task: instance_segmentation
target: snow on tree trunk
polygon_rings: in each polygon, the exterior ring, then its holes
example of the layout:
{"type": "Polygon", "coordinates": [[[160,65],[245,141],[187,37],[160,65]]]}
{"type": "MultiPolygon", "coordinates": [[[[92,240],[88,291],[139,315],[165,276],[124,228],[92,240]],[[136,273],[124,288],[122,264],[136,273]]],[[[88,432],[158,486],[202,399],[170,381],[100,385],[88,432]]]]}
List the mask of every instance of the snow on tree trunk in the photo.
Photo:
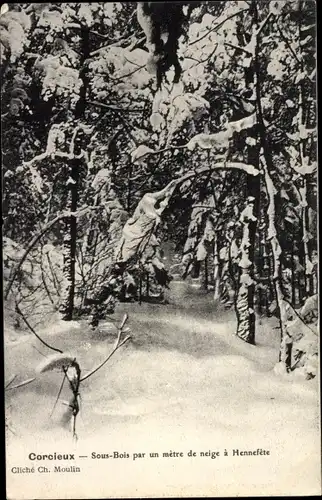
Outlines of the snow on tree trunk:
{"type": "Polygon", "coordinates": [[[280,366],[282,370],[288,372],[291,368],[291,362],[292,346],[293,340],[287,328],[288,312],[288,305],[284,298],[281,285],[281,260],[282,250],[277,235],[277,231],[275,223],[275,199],[276,191],[271,177],[269,173],[265,157],[261,157],[263,167],[265,183],[268,199],[268,206],[267,210],[268,218],[268,239],[271,245],[274,265],[273,280],[275,291],[277,306],[279,312],[279,316],[281,337],[279,357],[280,366]]]}
{"type": "MultiPolygon", "coordinates": [[[[307,175],[315,170],[316,166],[315,163],[310,162],[310,143],[313,138],[312,133],[315,133],[315,129],[309,129],[310,115],[310,99],[305,100],[305,86],[304,79],[300,78],[299,83],[299,111],[297,116],[299,144],[299,165],[295,162],[291,162],[292,167],[301,175],[301,185],[300,192],[302,211],[303,259],[304,275],[304,294],[306,299],[310,295],[312,279],[313,268],[309,243],[310,238],[308,226],[309,226],[307,191],[307,175]]],[[[302,24],[303,8],[303,1],[298,3],[299,22],[298,27],[298,40],[297,49],[300,55],[299,62],[301,74],[303,74],[305,68],[304,59],[304,47],[307,40],[305,30],[302,24]]]]}
{"type": "Polygon", "coordinates": [[[295,246],[294,241],[292,241],[291,246],[291,301],[293,306],[297,305],[296,304],[296,285],[295,266],[295,260],[294,256],[295,252],[295,246]]]}
{"type": "MultiPolygon", "coordinates": [[[[67,204],[71,214],[66,220],[65,234],[63,241],[63,256],[64,262],[63,266],[64,284],[62,294],[62,298],[59,310],[62,315],[62,319],[68,321],[72,320],[74,307],[75,287],[75,269],[76,251],[77,229],[77,220],[74,214],[77,209],[79,182],[82,159],[74,157],[82,152],[79,142],[77,141],[78,127],[76,126],[74,131],[73,142],[73,150],[74,158],[70,160],[69,167],[69,177],[67,181],[68,197],[67,204]]],[[[86,105],[86,97],[88,82],[86,65],[85,63],[90,54],[89,35],[89,29],[82,25],[81,32],[81,53],[80,62],[81,70],[80,72],[81,86],[77,103],[75,108],[74,117],[77,120],[84,118],[86,105]]]]}
{"type": "Polygon", "coordinates": [[[304,176],[303,181],[303,186],[300,190],[301,197],[302,203],[302,228],[303,240],[304,262],[305,288],[306,297],[310,296],[310,284],[312,275],[313,267],[311,260],[309,248],[309,242],[308,219],[308,214],[307,191],[307,180],[304,176]]]}
{"type": "Polygon", "coordinates": [[[250,240],[251,232],[250,224],[256,221],[256,217],[254,215],[254,205],[255,201],[254,197],[248,197],[246,206],[240,216],[240,222],[242,223],[243,229],[242,240],[240,246],[240,252],[239,265],[240,271],[237,295],[235,304],[237,319],[237,336],[246,342],[251,344],[255,344],[255,314],[253,306],[254,288],[254,281],[252,275],[253,262],[250,259],[250,250],[252,244],[250,240]]]}
{"type": "Polygon", "coordinates": [[[217,235],[215,231],[214,235],[213,250],[213,270],[214,292],[214,301],[219,301],[220,297],[220,263],[219,259],[218,242],[217,235]]]}
{"type": "Polygon", "coordinates": [[[297,168],[297,171],[302,173],[300,192],[302,212],[302,239],[304,278],[304,283],[305,295],[307,298],[310,294],[310,284],[313,268],[311,260],[309,245],[308,216],[307,187],[307,179],[306,170],[310,167],[309,163],[309,159],[305,154],[305,143],[307,142],[305,130],[305,120],[303,106],[304,106],[303,99],[303,89],[301,83],[300,87],[299,98],[299,137],[300,135],[299,148],[300,168],[297,168]]]}
{"type": "MultiPolygon", "coordinates": [[[[63,274],[64,278],[63,285],[61,302],[59,310],[62,315],[62,319],[68,321],[72,319],[74,306],[75,286],[75,269],[76,249],[77,227],[77,220],[75,215],[71,215],[66,218],[65,225],[65,232],[63,240],[63,274]]],[[[79,160],[70,160],[70,175],[67,181],[68,197],[68,203],[67,207],[72,214],[76,212],[78,195],[77,191],[78,187],[78,166],[79,160]]]]}
{"type": "MultiPolygon", "coordinates": [[[[247,205],[241,215],[240,219],[243,225],[243,234],[240,249],[240,256],[239,267],[240,271],[239,278],[238,290],[235,303],[237,318],[237,336],[243,340],[251,344],[255,344],[255,333],[256,321],[254,303],[255,292],[254,269],[255,243],[256,239],[257,221],[259,216],[260,200],[260,176],[255,176],[247,175],[247,205]]],[[[244,70],[245,78],[245,88],[252,94],[258,97],[258,90],[260,83],[258,71],[258,15],[256,2],[251,1],[251,14],[250,26],[245,25],[244,29],[250,31],[250,39],[249,44],[252,48],[252,56],[249,61],[244,70]]],[[[248,161],[256,167],[259,165],[259,156],[258,137],[257,128],[250,131],[246,140],[248,161]]],[[[253,125],[257,124],[258,118],[258,98],[256,102],[253,125]]]]}

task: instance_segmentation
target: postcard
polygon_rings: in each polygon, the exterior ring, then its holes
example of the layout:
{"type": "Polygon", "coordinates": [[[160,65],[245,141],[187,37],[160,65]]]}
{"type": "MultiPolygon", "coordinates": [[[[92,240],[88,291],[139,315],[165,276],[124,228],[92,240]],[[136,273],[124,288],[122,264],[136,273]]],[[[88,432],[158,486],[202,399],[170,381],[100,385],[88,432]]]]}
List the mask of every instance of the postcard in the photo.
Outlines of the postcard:
{"type": "Polygon", "coordinates": [[[204,2],[2,3],[0,20],[2,153],[4,354],[7,500],[33,500],[200,497],[305,496],[321,494],[320,378],[317,149],[316,4],[313,0],[261,1],[225,1],[204,2]]]}

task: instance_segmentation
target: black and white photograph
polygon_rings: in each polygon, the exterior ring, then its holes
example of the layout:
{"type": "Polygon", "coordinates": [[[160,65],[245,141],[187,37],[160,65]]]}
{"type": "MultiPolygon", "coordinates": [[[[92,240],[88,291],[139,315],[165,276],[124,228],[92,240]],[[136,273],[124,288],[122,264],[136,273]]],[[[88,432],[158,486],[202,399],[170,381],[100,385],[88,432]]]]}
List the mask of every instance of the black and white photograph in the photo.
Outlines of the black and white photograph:
{"type": "Polygon", "coordinates": [[[59,500],[131,498],[300,496],[321,495],[321,468],[319,296],[316,1],[312,0],[227,0],[196,2],[2,3],[0,17],[1,63],[2,231],[4,386],[7,500],[59,500]]]}

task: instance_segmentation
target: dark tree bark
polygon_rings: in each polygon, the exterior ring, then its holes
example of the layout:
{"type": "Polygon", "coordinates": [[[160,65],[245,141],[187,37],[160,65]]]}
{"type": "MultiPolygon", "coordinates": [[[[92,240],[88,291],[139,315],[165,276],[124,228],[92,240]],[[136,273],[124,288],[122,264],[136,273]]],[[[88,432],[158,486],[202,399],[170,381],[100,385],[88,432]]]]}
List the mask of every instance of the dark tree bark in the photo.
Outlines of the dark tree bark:
{"type": "Polygon", "coordinates": [[[208,272],[208,255],[207,255],[204,261],[204,289],[207,290],[208,290],[208,272]]]}
{"type": "Polygon", "coordinates": [[[139,305],[143,304],[142,303],[142,272],[140,269],[139,276],[139,305]]]}
{"type": "Polygon", "coordinates": [[[291,302],[294,308],[296,305],[296,289],[295,270],[294,247],[294,243],[292,240],[291,247],[291,302]]]}
{"type": "MultiPolygon", "coordinates": [[[[258,47],[259,41],[257,37],[256,43],[255,56],[255,72],[256,82],[255,86],[256,94],[256,108],[259,139],[259,143],[262,150],[261,164],[264,175],[265,184],[268,202],[267,210],[268,218],[268,241],[270,242],[273,261],[273,282],[279,320],[280,326],[280,340],[279,361],[282,368],[288,372],[291,368],[292,342],[292,337],[287,327],[288,313],[288,307],[284,297],[282,282],[282,268],[281,261],[282,249],[280,245],[276,223],[276,191],[271,174],[274,169],[271,153],[267,140],[267,134],[263,116],[262,104],[261,102],[260,69],[258,53],[258,47]]],[[[252,4],[256,11],[256,3],[254,0],[252,4]]]]}
{"type": "MultiPolygon", "coordinates": [[[[75,291],[75,269],[76,251],[77,229],[77,218],[73,215],[71,215],[65,219],[65,233],[63,243],[63,258],[64,260],[63,269],[65,285],[62,295],[62,301],[59,310],[62,315],[62,319],[68,321],[72,320],[73,315],[75,291]]],[[[70,174],[67,188],[69,189],[68,198],[69,202],[66,208],[72,213],[77,211],[79,171],[79,160],[70,160],[69,170],[70,174]]]]}
{"type": "MultiPolygon", "coordinates": [[[[255,344],[255,334],[256,320],[254,306],[255,289],[254,270],[255,247],[257,224],[260,208],[260,176],[255,176],[247,175],[246,186],[247,200],[251,200],[252,210],[252,218],[244,222],[244,229],[243,240],[247,232],[248,248],[241,251],[241,258],[246,257],[247,252],[248,263],[247,268],[240,265],[239,283],[237,295],[235,303],[237,318],[237,336],[246,342],[251,344],[255,344]]],[[[258,54],[256,50],[252,61],[249,68],[245,68],[245,81],[246,87],[252,94],[254,89],[259,85],[258,70],[258,54]]],[[[255,130],[249,136],[254,141],[254,146],[247,146],[248,163],[258,168],[259,164],[259,151],[257,130],[255,130]]],[[[254,29],[258,22],[258,18],[256,2],[252,2],[251,8],[252,16],[252,25],[251,29],[254,29]]]]}
{"type": "MultiPolygon", "coordinates": [[[[65,285],[59,310],[64,320],[69,321],[73,318],[75,291],[75,268],[76,252],[77,230],[77,220],[74,214],[65,218],[65,233],[63,243],[63,258],[64,260],[63,269],[65,285]]],[[[72,214],[77,211],[78,197],[78,193],[80,181],[80,174],[82,167],[82,159],[75,157],[80,155],[81,150],[76,133],[75,141],[74,154],[75,158],[70,160],[68,169],[69,175],[67,183],[68,194],[67,208],[72,214]]],[[[90,53],[89,38],[89,29],[83,26],[81,29],[81,67],[80,76],[82,83],[79,99],[76,105],[74,114],[75,120],[75,128],[77,125],[77,121],[83,118],[85,114],[86,104],[86,98],[88,82],[86,71],[85,62],[90,53]]]]}
{"type": "Polygon", "coordinates": [[[255,322],[254,299],[254,262],[250,258],[254,256],[253,245],[254,247],[253,234],[254,227],[253,224],[257,219],[254,214],[255,201],[254,197],[249,197],[245,208],[241,215],[241,221],[243,225],[243,230],[242,241],[240,247],[239,271],[238,290],[235,302],[235,306],[237,318],[237,336],[246,342],[251,344],[255,344],[255,322]]]}
{"type": "Polygon", "coordinates": [[[219,301],[220,297],[220,263],[219,259],[218,240],[218,236],[216,232],[215,232],[213,244],[213,275],[214,289],[214,293],[213,297],[215,302],[219,301]]]}

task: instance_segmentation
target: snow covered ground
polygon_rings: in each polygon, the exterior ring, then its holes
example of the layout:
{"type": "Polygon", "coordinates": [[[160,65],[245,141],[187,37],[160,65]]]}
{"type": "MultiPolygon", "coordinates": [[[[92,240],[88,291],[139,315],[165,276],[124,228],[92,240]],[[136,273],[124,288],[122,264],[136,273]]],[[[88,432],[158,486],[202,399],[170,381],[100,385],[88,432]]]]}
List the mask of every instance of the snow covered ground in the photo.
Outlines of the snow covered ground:
{"type": "MultiPolygon", "coordinates": [[[[320,493],[320,469],[318,379],[307,381],[294,374],[285,377],[277,376],[273,370],[278,354],[278,331],[274,320],[265,319],[258,329],[256,346],[247,345],[234,336],[235,321],[232,313],[214,311],[210,296],[182,283],[172,283],[168,305],[136,304],[119,304],[114,319],[120,319],[126,309],[134,340],[120,349],[100,371],[84,382],[81,392],[81,412],[77,424],[78,444],[72,442],[69,428],[63,428],[62,417],[66,407],[58,403],[52,418],[50,417],[63,375],[55,373],[44,374],[28,386],[8,392],[6,400],[8,422],[11,429],[7,434],[8,498],[72,498],[178,496],[306,495],[320,493]],[[74,449],[77,459],[74,465],[81,467],[81,473],[13,474],[9,470],[14,466],[39,466],[45,463],[28,461],[28,453],[70,452],[74,449]],[[103,454],[123,453],[125,458],[91,459],[92,452],[103,454]],[[257,449],[267,452],[257,455],[240,455],[240,451],[252,451],[257,449]],[[162,457],[171,451],[184,456],[162,457]],[[158,453],[159,457],[150,458],[149,453],[158,453]],[[133,453],[144,455],[133,460],[133,453]],[[79,459],[78,455],[87,455],[88,459],[79,459]]],[[[104,358],[111,348],[114,337],[111,323],[101,323],[99,332],[91,332],[84,322],[68,324],[60,322],[44,328],[42,337],[52,345],[75,353],[84,374],[104,358]]],[[[12,331],[5,344],[6,378],[18,373],[17,381],[32,377],[36,366],[49,352],[31,335],[13,337],[12,331]]],[[[62,400],[68,398],[67,389],[61,395],[62,400]]]]}

